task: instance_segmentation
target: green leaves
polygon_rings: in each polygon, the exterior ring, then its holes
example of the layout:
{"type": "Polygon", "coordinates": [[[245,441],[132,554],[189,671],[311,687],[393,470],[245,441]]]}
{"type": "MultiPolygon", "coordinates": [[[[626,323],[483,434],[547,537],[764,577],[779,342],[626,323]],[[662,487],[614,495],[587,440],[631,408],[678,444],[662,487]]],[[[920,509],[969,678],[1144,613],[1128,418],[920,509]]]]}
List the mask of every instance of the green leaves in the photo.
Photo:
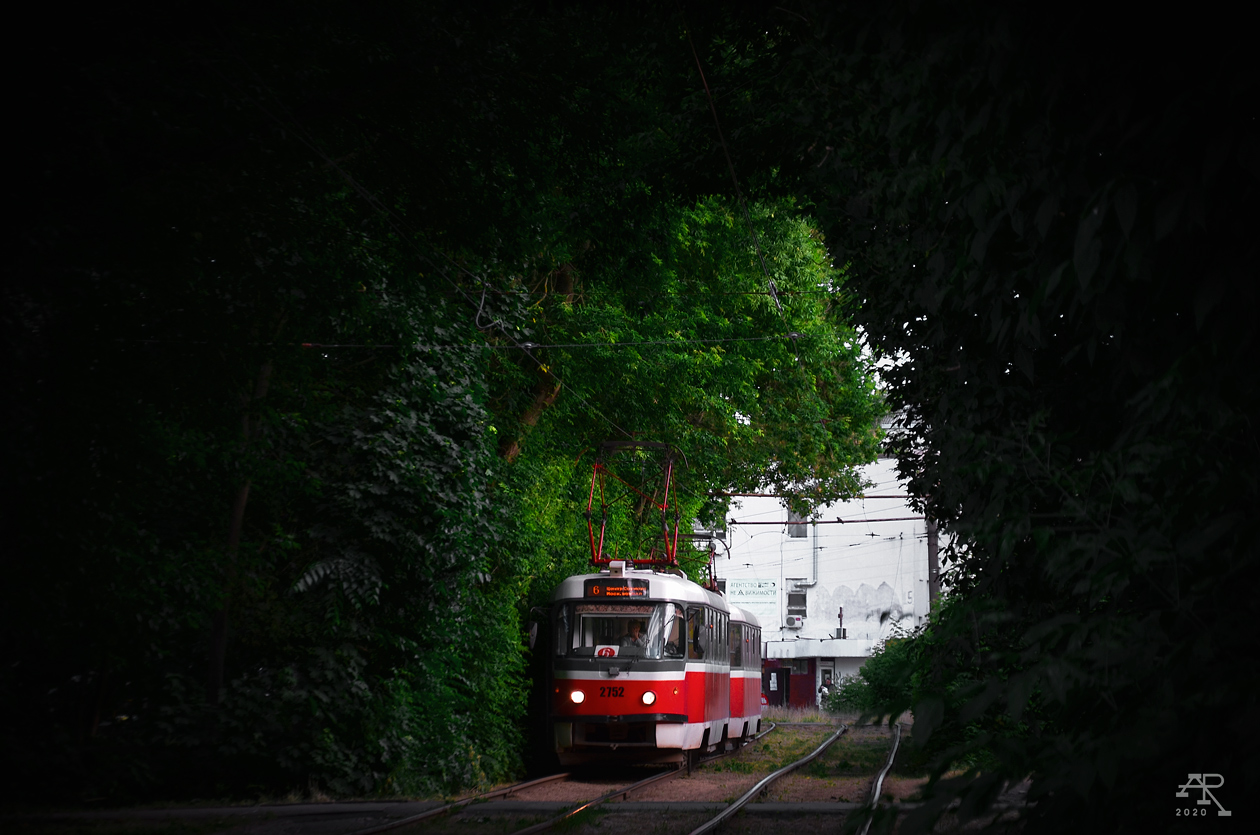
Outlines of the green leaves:
{"type": "MultiPolygon", "coordinates": [[[[1141,809],[1160,764],[1201,745],[1190,728],[1168,717],[1189,702],[1243,705],[1250,691],[1211,679],[1223,659],[1212,648],[1232,631],[1213,603],[1235,578],[1255,574],[1255,551],[1222,516],[1255,501],[1254,447],[1238,434],[1257,401],[1239,333],[1251,326],[1221,311],[1222,298],[1253,300],[1251,254],[1241,216],[1252,216],[1255,181],[1239,166],[1232,186],[1201,187],[1225,161],[1223,138],[1236,131],[1240,87],[1214,86],[1205,79],[1237,77],[1239,50],[1176,60],[1176,82],[1154,70],[1168,59],[1141,46],[1117,51],[1109,33],[1091,46],[1036,16],[995,17],[948,4],[892,7],[856,20],[818,8],[820,26],[799,36],[813,46],[810,70],[786,76],[762,104],[810,111],[794,141],[801,194],[828,196],[816,209],[836,255],[852,264],[849,285],[864,302],[858,319],[879,353],[902,362],[887,373],[889,403],[905,415],[906,431],[893,440],[912,489],[952,535],[952,599],[915,643],[916,700],[946,706],[932,744],[945,764],[979,755],[1014,778],[1032,772],[1057,798],[1080,793],[1141,809]],[[1222,538],[1192,559],[1172,545],[1209,535],[1222,538]],[[1168,615],[1158,627],[1148,612],[1168,615]]],[[[1068,820],[1067,800],[1045,819],[1068,820]]]]}
{"type": "MultiPolygon", "coordinates": [[[[861,490],[856,466],[874,457],[879,437],[875,429],[882,407],[856,337],[844,317],[843,273],[833,268],[814,225],[789,201],[752,204],[752,217],[781,301],[775,304],[747,229],[734,206],[712,195],[690,203],[671,201],[640,210],[624,243],[596,248],[575,262],[575,299],[544,297],[532,309],[543,344],[535,355],[548,376],[563,382],[544,410],[522,412],[532,420],[515,467],[538,473],[524,494],[547,496],[548,507],[578,511],[579,482],[590,479],[586,467],[565,468],[562,483],[547,483],[560,474],[557,457],[631,434],[642,439],[673,444],[682,454],[679,472],[680,518],[720,525],[727,503],[712,493],[770,488],[794,495],[805,508],[861,490]]],[[[645,555],[660,521],[646,505],[617,512],[609,532],[621,556],[645,555]]],[[[581,567],[582,543],[560,541],[578,532],[562,523],[547,550],[571,555],[561,561],[573,571],[581,567]]]]}

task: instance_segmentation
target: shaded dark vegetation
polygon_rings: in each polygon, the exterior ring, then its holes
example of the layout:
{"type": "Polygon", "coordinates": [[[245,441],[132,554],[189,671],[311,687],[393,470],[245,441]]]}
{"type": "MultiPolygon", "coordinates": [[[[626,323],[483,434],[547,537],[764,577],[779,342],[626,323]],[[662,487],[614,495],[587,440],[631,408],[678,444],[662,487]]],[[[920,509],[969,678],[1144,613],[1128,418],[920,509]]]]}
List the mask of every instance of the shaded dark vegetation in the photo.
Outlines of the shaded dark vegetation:
{"type": "Polygon", "coordinates": [[[972,763],[977,772],[940,789],[913,824],[921,826],[961,792],[964,816],[987,804],[1003,780],[1033,774],[1034,828],[1175,828],[1173,791],[1199,763],[1218,763],[1240,808],[1255,789],[1255,671],[1234,666],[1253,647],[1254,596],[1237,593],[1256,578],[1255,542],[1247,527],[1256,494],[1254,340],[1257,129],[1251,105],[1257,78],[1239,43],[1210,29],[1108,24],[1063,10],[1007,16],[933,4],[869,18],[823,56],[816,119],[826,119],[838,141],[812,182],[830,185],[833,249],[858,265],[863,325],[883,349],[909,360],[888,374],[890,401],[908,417],[894,444],[913,491],[953,538],[947,557],[947,599],[925,632],[885,649],[865,694],[872,709],[915,709],[915,742],[936,755],[938,767],[972,763]]]}
{"type": "MultiPolygon", "coordinates": [[[[677,8],[506,7],[478,17],[441,4],[375,6],[370,14],[329,2],[204,21],[196,27],[139,14],[69,33],[35,59],[27,112],[54,111],[26,130],[25,212],[5,294],[4,753],[29,779],[12,790],[115,800],[318,785],[342,793],[434,791],[510,775],[522,766],[527,622],[554,580],[581,565],[579,454],[620,427],[689,444],[696,472],[688,512],[712,521],[724,510],[703,495],[777,470],[835,494],[860,487],[846,468],[870,456],[872,400],[838,349],[805,349],[806,389],[795,389],[791,347],[710,356],[521,351],[519,343],[766,333],[783,326],[770,302],[736,311],[693,294],[759,284],[677,8]],[[737,398],[765,436],[744,435],[722,396],[737,398]]],[[[779,264],[822,240],[845,281],[832,306],[788,309],[822,331],[858,323],[877,354],[903,360],[882,374],[888,405],[906,416],[892,442],[914,493],[948,538],[946,600],[926,630],[890,647],[872,664],[867,706],[916,711],[914,741],[939,775],[962,763],[975,773],[940,785],[911,826],[924,824],[960,795],[965,815],[984,806],[1004,778],[1035,776],[1033,828],[1173,826],[1174,788],[1195,770],[1226,774],[1225,806],[1255,794],[1255,547],[1247,524],[1256,507],[1255,200],[1260,171],[1254,66],[1227,33],[1114,27],[1060,8],[1006,14],[955,4],[806,5],[683,8],[714,91],[731,154],[779,264]]],[[[830,267],[800,262],[801,290],[830,267]]],[[[641,533],[633,508],[616,524],[641,533]]]]}
{"type": "MultiPolygon", "coordinates": [[[[786,193],[761,195],[749,208],[783,292],[799,295],[786,320],[769,299],[736,204],[697,173],[696,126],[706,119],[678,46],[645,39],[660,11],[536,10],[508,5],[490,17],[450,5],[317,3],[184,15],[161,9],[112,11],[61,25],[27,57],[35,79],[23,92],[24,113],[45,115],[24,136],[26,211],[4,298],[6,361],[2,745],[14,798],[115,803],[148,798],[322,791],[342,795],[441,793],[506,778],[537,762],[540,710],[526,693],[541,668],[527,636],[553,584],[586,563],[582,516],[591,445],[628,434],[674,443],[687,458],[681,522],[722,513],[709,491],[777,479],[821,498],[860,490],[854,467],[875,456],[881,405],[846,318],[852,305],[812,223],[786,193]],[[800,330],[798,350],[767,332],[800,330]],[[624,351],[607,343],[647,341],[661,346],[624,351]],[[803,437],[790,417],[803,413],[814,428],[803,437]]],[[[648,502],[620,502],[609,517],[610,538],[629,557],[647,550],[660,522],[648,502]]],[[[650,480],[651,460],[626,458],[623,476],[650,480]]],[[[696,574],[705,556],[688,548],[683,563],[696,574]]]]}

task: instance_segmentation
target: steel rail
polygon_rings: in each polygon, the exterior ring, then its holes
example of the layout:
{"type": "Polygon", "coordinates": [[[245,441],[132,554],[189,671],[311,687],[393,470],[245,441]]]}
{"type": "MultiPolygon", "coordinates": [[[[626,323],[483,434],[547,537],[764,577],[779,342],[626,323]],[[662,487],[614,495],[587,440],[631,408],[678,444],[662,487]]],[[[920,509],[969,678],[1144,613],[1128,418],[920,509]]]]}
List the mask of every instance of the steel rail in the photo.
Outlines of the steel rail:
{"type": "Polygon", "coordinates": [[[630,794],[656,782],[677,777],[685,772],[682,767],[663,772],[632,784],[607,793],[593,800],[587,802],[559,816],[527,828],[515,831],[513,835],[530,835],[548,830],[588,809],[592,808],[617,797],[627,798],[630,794]]]}
{"type": "Polygon", "coordinates": [[[348,833],[348,835],[372,835],[415,823],[450,812],[471,803],[511,794],[524,789],[569,777],[571,773],[565,772],[520,783],[504,788],[480,794],[398,820],[348,833]]]}
{"type": "Polygon", "coordinates": [[[893,742],[887,761],[878,774],[872,786],[871,795],[867,805],[870,813],[860,830],[859,835],[867,835],[874,817],[874,812],[877,807],[884,779],[892,768],[898,749],[901,736],[901,725],[898,721],[893,727],[893,742]]]}
{"type": "Polygon", "coordinates": [[[700,758],[695,764],[697,766],[718,761],[722,759],[739,753],[746,747],[759,740],[777,728],[778,724],[774,723],[770,723],[769,727],[763,731],[747,739],[747,741],[731,750],[716,754],[712,756],[700,758]]]}
{"type": "MultiPolygon", "coordinates": [[[[515,832],[514,835],[530,835],[548,830],[586,810],[602,804],[615,798],[628,799],[629,795],[657,782],[678,777],[686,772],[685,766],[657,774],[628,786],[617,789],[573,809],[555,818],[515,832]]],[[[713,762],[738,753],[749,744],[764,737],[777,727],[773,722],[767,729],[752,737],[743,745],[731,751],[702,759],[701,764],[713,762]]]]}
{"type": "Polygon", "coordinates": [[[803,758],[781,768],[760,781],[719,814],[691,832],[690,835],[703,835],[716,829],[777,780],[783,776],[815,759],[844,734],[848,731],[848,726],[842,726],[812,752],[803,758]]]}
{"type": "MultiPolygon", "coordinates": [[[[372,835],[412,824],[448,813],[471,803],[508,795],[535,786],[570,777],[570,773],[566,772],[517,784],[504,788],[481,794],[399,820],[352,832],[346,835],[372,835]]],[[[513,835],[528,835],[549,829],[587,809],[619,797],[626,799],[631,794],[656,782],[679,776],[685,771],[681,768],[666,771],[608,793],[555,818],[519,831],[513,835]]],[[[747,745],[762,738],[777,728],[777,724],[771,723],[769,727],[753,737],[744,745],[731,751],[704,759],[702,763],[713,762],[740,752],[747,745]]]]}

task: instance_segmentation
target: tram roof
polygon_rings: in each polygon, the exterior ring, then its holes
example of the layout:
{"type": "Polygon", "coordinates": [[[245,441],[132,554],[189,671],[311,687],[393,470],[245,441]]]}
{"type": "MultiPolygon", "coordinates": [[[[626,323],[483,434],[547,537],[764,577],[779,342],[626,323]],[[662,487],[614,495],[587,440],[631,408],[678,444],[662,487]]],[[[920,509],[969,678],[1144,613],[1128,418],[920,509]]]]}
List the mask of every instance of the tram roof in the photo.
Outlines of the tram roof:
{"type": "Polygon", "coordinates": [[[743,622],[760,629],[761,625],[759,619],[751,612],[738,606],[727,604],[730,611],[731,620],[735,622],[743,622]]]}
{"type": "MultiPolygon", "coordinates": [[[[625,569],[623,577],[649,581],[648,599],[659,601],[679,601],[691,603],[703,603],[724,611],[734,611],[738,608],[730,606],[723,595],[708,590],[690,580],[678,576],[645,569],[625,569]]],[[[607,571],[596,573],[569,576],[553,591],[552,602],[575,599],[584,599],[584,582],[588,580],[607,580],[612,575],[607,571]]],[[[748,620],[750,616],[746,614],[743,620],[748,620]]]]}

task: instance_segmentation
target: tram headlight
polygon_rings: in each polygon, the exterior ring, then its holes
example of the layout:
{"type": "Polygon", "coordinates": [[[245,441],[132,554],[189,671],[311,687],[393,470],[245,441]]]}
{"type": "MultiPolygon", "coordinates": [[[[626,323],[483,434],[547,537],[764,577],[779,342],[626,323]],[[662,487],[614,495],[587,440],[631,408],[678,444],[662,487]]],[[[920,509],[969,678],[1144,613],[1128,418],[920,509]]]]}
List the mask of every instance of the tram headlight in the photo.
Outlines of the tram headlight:
{"type": "Polygon", "coordinates": [[[649,690],[644,692],[641,698],[643,705],[651,705],[655,703],[656,699],[656,694],[652,691],[649,690]]]}
{"type": "Polygon", "coordinates": [[[584,702],[585,698],[585,693],[581,690],[573,690],[569,695],[570,700],[575,704],[580,704],[584,702]]]}

